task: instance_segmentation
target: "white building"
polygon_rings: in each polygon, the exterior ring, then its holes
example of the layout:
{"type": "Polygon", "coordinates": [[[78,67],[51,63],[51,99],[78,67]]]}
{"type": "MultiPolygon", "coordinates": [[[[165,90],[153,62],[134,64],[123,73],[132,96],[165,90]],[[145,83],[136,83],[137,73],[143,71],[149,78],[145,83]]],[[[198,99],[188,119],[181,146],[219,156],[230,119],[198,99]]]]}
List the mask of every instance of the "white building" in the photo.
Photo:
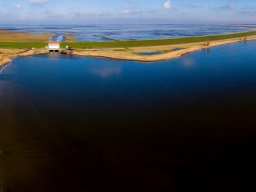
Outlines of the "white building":
{"type": "Polygon", "coordinates": [[[60,43],[58,42],[48,42],[48,47],[49,51],[56,51],[56,52],[60,51],[60,43]]]}

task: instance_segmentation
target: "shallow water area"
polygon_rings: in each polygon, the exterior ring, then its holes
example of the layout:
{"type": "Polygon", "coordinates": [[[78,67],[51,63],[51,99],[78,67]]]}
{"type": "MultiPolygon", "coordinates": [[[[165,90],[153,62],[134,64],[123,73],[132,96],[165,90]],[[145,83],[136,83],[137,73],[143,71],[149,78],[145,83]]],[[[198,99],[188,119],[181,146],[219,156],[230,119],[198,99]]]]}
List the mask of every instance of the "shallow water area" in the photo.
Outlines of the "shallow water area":
{"type": "Polygon", "coordinates": [[[255,161],[254,152],[256,145],[255,141],[256,85],[256,42],[248,42],[218,47],[190,54],[175,60],[148,64],[136,62],[89,58],[53,54],[14,59],[12,63],[1,70],[0,80],[0,187],[11,192],[80,191],[102,191],[107,189],[114,191],[181,191],[245,191],[254,187],[254,180],[251,176],[255,171],[255,161]]]}
{"type": "Polygon", "coordinates": [[[137,54],[145,56],[150,56],[157,55],[162,53],[164,52],[140,52],[137,54]]]}
{"type": "Polygon", "coordinates": [[[141,25],[131,24],[126,25],[124,24],[111,24],[107,25],[101,24],[96,25],[14,25],[1,25],[0,29],[10,30],[16,32],[30,32],[33,34],[39,34],[52,33],[56,35],[51,40],[65,41],[62,35],[73,35],[77,41],[87,42],[97,42],[119,40],[141,40],[160,39],[173,38],[188,37],[201,36],[216,35],[232,33],[244,32],[253,30],[254,28],[247,26],[242,27],[225,25],[202,25],[180,24],[139,24],[141,25]]]}

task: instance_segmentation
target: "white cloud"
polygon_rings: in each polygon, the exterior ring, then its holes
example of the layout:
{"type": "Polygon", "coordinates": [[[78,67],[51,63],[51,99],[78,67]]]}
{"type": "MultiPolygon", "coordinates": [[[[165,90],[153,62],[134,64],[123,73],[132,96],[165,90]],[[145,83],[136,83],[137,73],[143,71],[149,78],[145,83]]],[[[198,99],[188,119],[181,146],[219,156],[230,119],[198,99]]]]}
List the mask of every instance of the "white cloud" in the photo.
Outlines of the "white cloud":
{"type": "Polygon", "coordinates": [[[171,1],[170,0],[166,0],[164,3],[163,7],[165,8],[163,9],[170,9],[171,7],[171,1]]]}
{"type": "Polygon", "coordinates": [[[124,10],[124,14],[129,14],[133,11],[131,9],[127,8],[124,10]]]}
{"type": "Polygon", "coordinates": [[[42,5],[48,3],[48,0],[30,0],[30,3],[33,5],[42,5]]]}
{"type": "Polygon", "coordinates": [[[125,9],[124,12],[124,14],[128,16],[128,15],[133,16],[137,16],[142,14],[144,13],[140,10],[139,10],[125,9]]]}
{"type": "Polygon", "coordinates": [[[15,8],[16,7],[18,9],[22,8],[21,7],[21,4],[16,4],[15,8]]]}
{"type": "Polygon", "coordinates": [[[222,5],[220,6],[212,5],[208,6],[212,9],[216,9],[227,10],[232,10],[236,8],[236,4],[232,3],[227,3],[229,4],[222,5]]]}

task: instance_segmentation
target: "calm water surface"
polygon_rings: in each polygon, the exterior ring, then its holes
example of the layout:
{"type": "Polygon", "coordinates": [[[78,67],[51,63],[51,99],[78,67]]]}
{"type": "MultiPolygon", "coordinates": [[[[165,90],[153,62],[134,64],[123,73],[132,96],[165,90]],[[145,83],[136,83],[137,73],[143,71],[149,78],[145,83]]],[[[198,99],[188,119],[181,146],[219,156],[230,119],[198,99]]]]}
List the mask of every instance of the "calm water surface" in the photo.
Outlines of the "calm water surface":
{"type": "Polygon", "coordinates": [[[142,63],[56,55],[49,55],[15,59],[13,63],[1,70],[0,78],[0,187],[11,192],[104,191],[108,190],[117,191],[245,191],[254,186],[255,181],[251,174],[255,174],[256,120],[256,42],[237,44],[220,47],[187,55],[176,60],[149,64],[142,63]]]}

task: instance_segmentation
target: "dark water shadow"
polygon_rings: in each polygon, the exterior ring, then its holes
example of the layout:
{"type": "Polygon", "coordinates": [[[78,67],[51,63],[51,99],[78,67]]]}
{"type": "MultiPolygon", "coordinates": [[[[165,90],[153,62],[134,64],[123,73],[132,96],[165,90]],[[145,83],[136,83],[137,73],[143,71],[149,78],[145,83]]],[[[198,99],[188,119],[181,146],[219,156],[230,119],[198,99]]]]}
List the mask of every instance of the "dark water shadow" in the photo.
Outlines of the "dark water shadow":
{"type": "Polygon", "coordinates": [[[15,79],[15,75],[11,74],[0,74],[0,81],[11,81],[15,79]]]}

